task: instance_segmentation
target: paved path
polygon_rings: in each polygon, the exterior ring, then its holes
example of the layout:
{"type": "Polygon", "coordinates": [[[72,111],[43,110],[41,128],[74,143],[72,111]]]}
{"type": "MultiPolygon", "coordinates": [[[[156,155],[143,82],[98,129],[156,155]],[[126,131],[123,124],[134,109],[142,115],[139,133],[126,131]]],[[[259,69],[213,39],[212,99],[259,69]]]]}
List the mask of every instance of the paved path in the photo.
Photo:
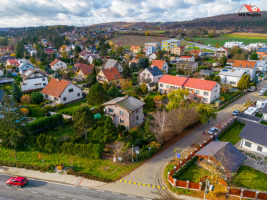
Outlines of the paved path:
{"type": "MultiPolygon", "coordinates": [[[[262,99],[267,99],[267,97],[261,96],[257,96],[260,89],[267,85],[267,80],[266,80],[258,85],[257,91],[246,94],[222,110],[217,113],[217,119],[210,122],[202,125],[197,129],[193,131],[188,135],[160,154],[144,164],[134,171],[128,175],[123,178],[123,180],[134,182],[141,183],[163,187],[167,187],[164,181],[164,170],[166,166],[174,157],[174,152],[175,146],[182,150],[184,150],[193,144],[196,144],[203,141],[203,136],[202,131],[207,130],[216,124],[220,121],[230,117],[233,110],[239,109],[243,107],[244,102],[247,102],[248,97],[252,101],[262,99]]],[[[168,190],[160,189],[137,185],[130,185],[126,183],[117,181],[118,182],[105,185],[99,186],[99,188],[114,191],[130,194],[135,194],[137,193],[144,197],[158,199],[177,199],[178,197],[176,196],[168,190]]],[[[179,198],[181,199],[195,199],[190,197],[180,195],[179,198]]]]}

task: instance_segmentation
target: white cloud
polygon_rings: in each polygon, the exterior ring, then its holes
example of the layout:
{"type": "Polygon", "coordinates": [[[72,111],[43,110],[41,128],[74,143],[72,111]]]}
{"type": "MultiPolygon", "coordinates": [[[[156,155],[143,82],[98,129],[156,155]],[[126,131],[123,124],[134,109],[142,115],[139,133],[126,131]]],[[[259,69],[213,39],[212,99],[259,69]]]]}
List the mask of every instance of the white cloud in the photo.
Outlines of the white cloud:
{"type": "MultiPolygon", "coordinates": [[[[75,25],[89,25],[99,23],[125,21],[134,22],[138,21],[155,22],[160,21],[164,22],[169,21],[179,21],[222,14],[225,14],[235,12],[241,7],[244,2],[239,0],[155,0],[84,0],[1,0],[0,13],[0,27],[12,27],[33,26],[58,24],[75,25]]],[[[261,10],[267,10],[267,4],[262,1],[264,0],[260,0],[256,3],[261,10]]]]}

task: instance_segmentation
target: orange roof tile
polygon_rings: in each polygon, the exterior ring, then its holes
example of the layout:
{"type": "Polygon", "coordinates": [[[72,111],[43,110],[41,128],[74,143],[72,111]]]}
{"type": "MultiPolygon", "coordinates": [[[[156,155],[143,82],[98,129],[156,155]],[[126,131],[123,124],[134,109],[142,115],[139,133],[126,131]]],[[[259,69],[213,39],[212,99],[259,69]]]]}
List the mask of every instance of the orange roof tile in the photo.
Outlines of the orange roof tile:
{"type": "Polygon", "coordinates": [[[121,79],[122,77],[122,75],[121,75],[116,67],[111,67],[113,68],[103,69],[102,71],[108,81],[116,80],[117,79],[121,79]]]}
{"type": "Polygon", "coordinates": [[[194,56],[182,56],[179,58],[192,58],[194,56]]]}
{"type": "Polygon", "coordinates": [[[61,79],[53,78],[45,87],[41,92],[41,93],[49,95],[56,97],[60,97],[60,96],[63,92],[70,82],[70,81],[65,80],[61,79]]]}
{"type": "Polygon", "coordinates": [[[164,60],[153,60],[152,64],[150,65],[152,66],[156,66],[161,70],[163,66],[166,61],[164,60]]]}
{"type": "Polygon", "coordinates": [[[131,46],[130,50],[139,50],[140,48],[140,46],[131,46]]]}
{"type": "Polygon", "coordinates": [[[198,56],[201,51],[202,50],[191,50],[190,53],[192,55],[197,54],[198,56]]]}
{"type": "Polygon", "coordinates": [[[93,70],[93,66],[92,65],[88,65],[84,64],[85,65],[82,65],[78,67],[82,72],[85,76],[86,75],[91,74],[93,70]]]}
{"type": "Polygon", "coordinates": [[[248,68],[254,68],[256,64],[256,61],[252,61],[240,60],[235,60],[233,64],[233,67],[237,67],[248,68]]]}
{"type": "Polygon", "coordinates": [[[138,63],[139,59],[135,59],[130,61],[128,62],[130,63],[138,63]]]}
{"type": "Polygon", "coordinates": [[[189,78],[185,84],[184,83],[184,87],[189,88],[191,88],[203,90],[210,91],[214,88],[217,83],[216,81],[212,81],[200,79],[193,78],[189,78]]]}
{"type": "Polygon", "coordinates": [[[49,64],[50,66],[54,66],[59,60],[56,59],[49,64]]]}
{"type": "Polygon", "coordinates": [[[183,86],[186,81],[189,78],[184,77],[180,77],[166,74],[159,80],[160,83],[173,84],[171,85],[183,86]]]}

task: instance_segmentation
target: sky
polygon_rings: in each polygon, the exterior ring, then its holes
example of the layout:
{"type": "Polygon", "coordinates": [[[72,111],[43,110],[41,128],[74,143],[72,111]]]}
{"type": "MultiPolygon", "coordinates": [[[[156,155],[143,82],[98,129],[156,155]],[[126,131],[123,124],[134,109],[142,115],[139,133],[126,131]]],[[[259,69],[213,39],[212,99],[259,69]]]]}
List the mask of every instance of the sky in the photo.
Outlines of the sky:
{"type": "Polygon", "coordinates": [[[249,4],[257,5],[260,10],[267,10],[267,5],[266,0],[190,0],[1,0],[0,13],[0,27],[26,27],[33,26],[56,25],[72,25],[79,26],[110,22],[159,22],[178,21],[191,20],[197,18],[212,16],[237,12],[244,3],[249,4]]]}

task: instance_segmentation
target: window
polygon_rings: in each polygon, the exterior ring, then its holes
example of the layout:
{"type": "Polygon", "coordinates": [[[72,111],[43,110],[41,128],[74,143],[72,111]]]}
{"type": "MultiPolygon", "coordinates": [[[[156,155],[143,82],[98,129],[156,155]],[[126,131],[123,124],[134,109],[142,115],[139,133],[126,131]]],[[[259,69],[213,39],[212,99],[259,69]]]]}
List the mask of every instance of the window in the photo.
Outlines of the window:
{"type": "Polygon", "coordinates": [[[63,101],[66,101],[67,100],[65,96],[63,99],[63,101]]]}
{"type": "Polygon", "coordinates": [[[80,93],[77,93],[77,96],[80,96],[80,93]]]}
{"type": "Polygon", "coordinates": [[[137,121],[139,118],[139,116],[137,116],[136,119],[137,121]]]}
{"type": "Polygon", "coordinates": [[[119,113],[122,117],[124,115],[123,112],[124,111],[120,111],[119,113]]]}
{"type": "Polygon", "coordinates": [[[203,101],[206,102],[208,101],[208,98],[203,98],[203,101]]]}
{"type": "Polygon", "coordinates": [[[208,92],[204,92],[204,95],[207,96],[210,94],[208,92]]]}
{"type": "Polygon", "coordinates": [[[199,90],[197,90],[196,89],[195,94],[199,94],[199,90]]]}
{"type": "Polygon", "coordinates": [[[262,146],[258,146],[257,148],[257,152],[258,151],[262,152],[263,148],[262,146]]]}
{"type": "Polygon", "coordinates": [[[70,90],[69,88],[69,93],[73,92],[73,88],[71,88],[70,90]]]}
{"type": "Polygon", "coordinates": [[[42,78],[42,81],[45,81],[45,78],[42,78]]]}
{"type": "Polygon", "coordinates": [[[114,110],[110,108],[108,108],[109,113],[110,112],[114,112],[114,110]]]}
{"type": "Polygon", "coordinates": [[[56,97],[53,98],[55,99],[53,100],[58,101],[58,98],[56,97]]]}
{"type": "Polygon", "coordinates": [[[166,85],[166,87],[168,90],[170,86],[168,85],[166,85]]]}
{"type": "Polygon", "coordinates": [[[46,86],[46,83],[43,83],[43,86],[46,86]]]}
{"type": "Polygon", "coordinates": [[[122,123],[123,125],[124,121],[125,120],[120,119],[120,123],[122,123]]]}
{"type": "Polygon", "coordinates": [[[163,84],[160,84],[160,87],[163,87],[163,84]]]}
{"type": "Polygon", "coordinates": [[[251,147],[251,143],[247,141],[245,141],[245,146],[249,147],[250,149],[251,147]]]}
{"type": "Polygon", "coordinates": [[[117,84],[119,84],[119,81],[117,81],[117,84]]]}
{"type": "Polygon", "coordinates": [[[235,85],[237,83],[235,82],[230,81],[230,85],[235,85]]]}

